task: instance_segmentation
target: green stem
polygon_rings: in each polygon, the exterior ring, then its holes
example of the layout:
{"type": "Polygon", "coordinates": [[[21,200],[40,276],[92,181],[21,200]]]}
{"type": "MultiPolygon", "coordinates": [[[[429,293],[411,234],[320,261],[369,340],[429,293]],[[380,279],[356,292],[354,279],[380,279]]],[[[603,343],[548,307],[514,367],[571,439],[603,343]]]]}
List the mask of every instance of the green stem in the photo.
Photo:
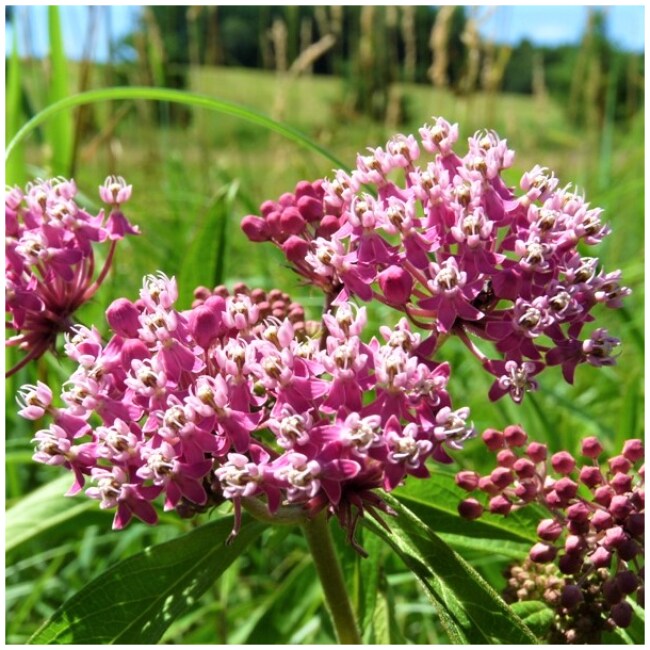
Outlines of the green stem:
{"type": "Polygon", "coordinates": [[[328,608],[330,612],[339,643],[344,644],[362,644],[338,558],[335,551],[325,512],[321,512],[316,518],[303,524],[303,530],[319,576],[328,608]]]}

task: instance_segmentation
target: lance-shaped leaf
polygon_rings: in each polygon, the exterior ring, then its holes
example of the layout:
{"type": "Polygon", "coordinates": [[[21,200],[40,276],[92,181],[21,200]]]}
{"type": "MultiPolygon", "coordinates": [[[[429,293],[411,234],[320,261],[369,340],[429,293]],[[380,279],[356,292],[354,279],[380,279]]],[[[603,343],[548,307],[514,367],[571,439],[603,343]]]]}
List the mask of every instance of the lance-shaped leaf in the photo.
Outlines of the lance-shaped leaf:
{"type": "Polygon", "coordinates": [[[246,518],[238,535],[229,546],[225,543],[232,528],[232,518],[228,517],[209,523],[171,541],[151,547],[115,565],[95,579],[61,606],[30,639],[31,644],[145,644],[157,642],[170,624],[178,617],[190,610],[200,597],[262,531],[266,525],[246,518]]]}
{"type": "Polygon", "coordinates": [[[452,642],[464,644],[487,644],[491,643],[530,644],[538,642],[536,638],[523,622],[479,574],[399,501],[387,494],[385,499],[398,516],[387,521],[390,528],[390,533],[374,522],[366,521],[366,525],[388,543],[414,573],[437,610],[440,620],[452,642]]]}

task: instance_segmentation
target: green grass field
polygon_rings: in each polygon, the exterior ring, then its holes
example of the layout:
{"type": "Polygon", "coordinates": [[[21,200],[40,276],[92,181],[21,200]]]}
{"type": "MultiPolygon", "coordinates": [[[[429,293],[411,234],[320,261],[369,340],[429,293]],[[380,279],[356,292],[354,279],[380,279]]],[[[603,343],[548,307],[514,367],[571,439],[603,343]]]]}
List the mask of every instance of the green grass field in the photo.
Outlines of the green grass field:
{"type": "MultiPolygon", "coordinates": [[[[239,220],[266,200],[292,190],[298,181],[330,175],[332,163],[252,124],[202,110],[190,111],[185,127],[170,123],[163,105],[159,124],[152,120],[152,106],[134,102],[101,143],[92,134],[81,143],[75,180],[92,205],[96,200],[96,188],[109,173],[119,173],[135,186],[127,214],[144,234],[119,245],[115,269],[96,301],[82,309],[81,321],[103,325],[103,308],[117,296],[136,297],[143,275],[159,270],[201,284],[245,282],[268,289],[279,286],[318,314],[319,295],[300,285],[274,246],[250,244],[239,230],[239,220]],[[200,263],[187,266],[191,255],[213,254],[222,250],[220,278],[202,272],[200,263]],[[216,223],[224,236],[210,242],[216,223]]],[[[644,160],[642,115],[624,129],[615,129],[611,146],[603,146],[598,134],[580,132],[566,122],[562,107],[548,100],[506,95],[458,97],[422,86],[402,86],[409,119],[397,130],[410,134],[436,114],[461,124],[461,140],[480,128],[496,130],[518,154],[507,181],[516,184],[522,172],[539,163],[554,170],[562,185],[572,183],[584,189],[592,206],[601,206],[613,232],[597,251],[607,271],[622,269],[626,285],[634,289],[623,310],[598,312],[599,323],[624,342],[617,366],[610,368],[579,367],[574,386],[564,385],[558,367],[543,374],[540,391],[520,407],[504,400],[492,405],[486,397],[491,380],[482,374],[462,346],[450,341],[440,353],[453,364],[450,393],[456,402],[470,405],[477,429],[520,422],[533,438],[547,442],[552,449],[575,451],[583,435],[598,435],[608,451],[618,451],[626,438],[643,437],[644,403],[644,160]]],[[[171,643],[330,643],[334,636],[321,602],[319,587],[299,532],[279,528],[267,531],[259,542],[233,565],[191,614],[173,624],[163,641],[171,643]]],[[[151,544],[167,540],[207,519],[187,522],[166,514],[155,530],[136,523],[118,534],[110,531],[110,517],[93,505],[72,516],[62,515],[60,525],[48,526],[32,520],[20,542],[8,550],[6,579],[7,643],[23,644],[42,622],[64,600],[113,563],[151,544]]],[[[346,110],[345,85],[330,78],[308,78],[280,82],[275,75],[251,70],[197,69],[189,74],[191,90],[234,101],[271,115],[281,99],[284,119],[352,166],[357,152],[383,144],[396,128],[373,123],[346,110]]],[[[15,389],[42,376],[55,383],[67,373],[67,363],[48,357],[6,382],[6,414],[7,508],[17,505],[41,485],[61,477],[59,470],[36,466],[31,460],[33,428],[15,416],[15,389]]],[[[446,642],[431,607],[419,591],[414,578],[387,549],[378,549],[385,561],[381,592],[404,641],[419,643],[446,642]]],[[[479,557],[475,552],[458,550],[498,587],[506,556],[479,557]]],[[[34,175],[48,176],[48,146],[31,137],[25,155],[34,175]]],[[[459,467],[486,468],[482,444],[476,439],[457,458],[459,467]]],[[[111,122],[108,106],[98,106],[93,116],[100,132],[111,122]]],[[[372,308],[373,326],[397,318],[393,312],[372,308]]],[[[342,559],[349,577],[359,559],[347,548],[342,559]]],[[[57,500],[42,514],[44,521],[65,511],[57,500]]],[[[193,286],[181,286],[182,301],[189,306],[193,286]]],[[[53,494],[62,494],[68,486],[63,478],[53,494]]],[[[67,509],[85,501],[67,500],[67,509]]],[[[27,75],[26,83],[35,83],[36,76],[27,75]]]]}

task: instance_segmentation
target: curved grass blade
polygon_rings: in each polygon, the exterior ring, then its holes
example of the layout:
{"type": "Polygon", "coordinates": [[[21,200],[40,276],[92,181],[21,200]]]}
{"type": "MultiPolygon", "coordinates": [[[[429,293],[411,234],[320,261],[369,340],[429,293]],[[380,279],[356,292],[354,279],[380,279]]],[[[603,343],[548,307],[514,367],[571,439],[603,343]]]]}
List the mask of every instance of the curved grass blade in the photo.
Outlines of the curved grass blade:
{"type": "Polygon", "coordinates": [[[381,537],[391,546],[417,578],[437,610],[441,622],[453,643],[472,644],[504,643],[513,644],[533,644],[538,642],[534,635],[478,573],[401,503],[390,495],[385,495],[385,499],[398,516],[389,520],[390,533],[373,521],[364,522],[370,529],[381,537]]]}
{"type": "Polygon", "coordinates": [[[276,133],[327,158],[338,168],[346,168],[345,164],[340,161],[331,153],[294,127],[277,121],[261,113],[235,103],[187,91],[165,88],[135,87],[119,87],[99,89],[76,94],[58,101],[44,108],[21,127],[8,144],[5,153],[5,162],[9,159],[16,146],[37,127],[59,113],[80,106],[105,101],[130,100],[145,100],[176,103],[210,110],[240,118],[276,133]]]}
{"type": "Polygon", "coordinates": [[[157,642],[172,622],[192,608],[199,598],[265,528],[265,524],[246,518],[238,535],[230,545],[224,544],[232,528],[232,517],[226,517],[209,523],[171,541],[151,547],[115,565],[95,579],[61,606],[30,639],[29,644],[144,644],[157,642]]]}

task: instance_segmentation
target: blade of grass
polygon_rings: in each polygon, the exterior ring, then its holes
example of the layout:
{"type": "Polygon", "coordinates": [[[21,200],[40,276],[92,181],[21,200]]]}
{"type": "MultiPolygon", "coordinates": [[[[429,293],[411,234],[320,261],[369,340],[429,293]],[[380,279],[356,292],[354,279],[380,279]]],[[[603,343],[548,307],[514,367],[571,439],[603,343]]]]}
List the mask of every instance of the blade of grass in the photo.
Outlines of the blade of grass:
{"type": "Polygon", "coordinates": [[[19,129],[7,146],[5,153],[5,160],[9,159],[17,145],[38,126],[60,113],[78,106],[105,101],[130,100],[146,100],[176,103],[210,110],[240,118],[272,131],[290,140],[327,158],[337,167],[346,168],[345,164],[302,132],[289,125],[276,121],[264,114],[235,103],[193,92],[163,88],[131,87],[117,87],[105,89],[99,89],[73,95],[60,100],[44,108],[19,129]]]}
{"type": "MultiPolygon", "coordinates": [[[[14,20],[12,53],[8,63],[6,99],[6,134],[9,139],[17,133],[23,118],[21,107],[22,89],[20,69],[20,61],[18,47],[17,25],[14,20]]],[[[7,184],[24,184],[27,178],[25,167],[24,149],[21,145],[12,160],[7,162],[5,170],[7,184]]]]}
{"type": "MultiPolygon", "coordinates": [[[[60,14],[58,6],[48,6],[48,27],[50,46],[50,74],[48,98],[48,103],[53,104],[69,96],[68,82],[69,68],[65,53],[60,14]]],[[[59,113],[50,120],[45,132],[47,143],[51,150],[51,170],[53,175],[61,174],[69,175],[72,158],[72,148],[74,144],[72,117],[69,113],[59,113]]]]}

